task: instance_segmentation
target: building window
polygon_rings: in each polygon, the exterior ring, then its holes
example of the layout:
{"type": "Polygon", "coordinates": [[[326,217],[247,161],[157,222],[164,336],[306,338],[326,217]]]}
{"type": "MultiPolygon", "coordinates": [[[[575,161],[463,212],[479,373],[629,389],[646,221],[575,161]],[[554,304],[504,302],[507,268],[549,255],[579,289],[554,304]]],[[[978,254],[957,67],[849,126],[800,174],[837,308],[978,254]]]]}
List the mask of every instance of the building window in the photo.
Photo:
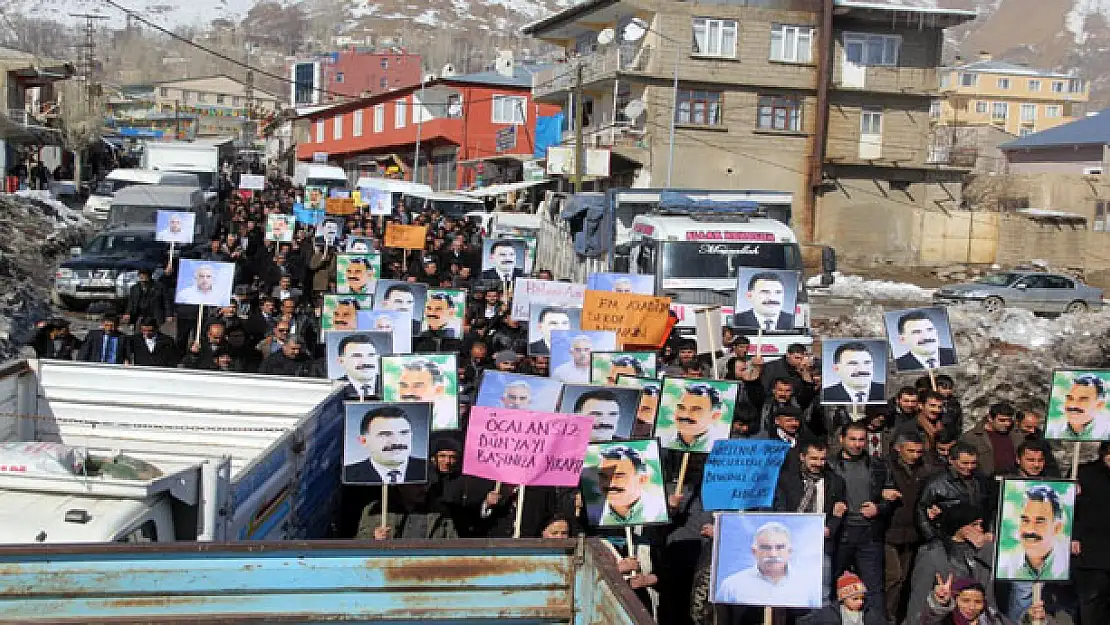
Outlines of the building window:
{"type": "Polygon", "coordinates": [[[976,74],[968,73],[960,73],[960,86],[967,87],[972,87],[976,86],[978,77],[976,74]]]}
{"type": "Polygon", "coordinates": [[[1085,90],[1085,81],[1081,79],[1070,79],[1068,88],[1070,93],[1083,93],[1085,90]]]}
{"type": "Polygon", "coordinates": [[[352,127],[352,133],[354,137],[361,137],[363,133],[363,116],[364,114],[362,110],[358,110],[353,112],[352,127]]]}
{"type": "Polygon", "coordinates": [[[844,38],[845,54],[848,61],[853,64],[867,66],[896,66],[898,61],[901,38],[897,36],[860,33],[845,33],[844,38]]]}
{"type": "Polygon", "coordinates": [[[242,106],[244,102],[244,97],[240,96],[235,96],[233,99],[233,105],[236,106],[242,106]]]}
{"type": "Polygon", "coordinates": [[[861,135],[882,135],[882,109],[875,107],[864,107],[861,111],[861,118],[860,131],[861,135]]]}
{"type": "Polygon", "coordinates": [[[1020,108],[1020,120],[1024,123],[1031,123],[1035,121],[1037,112],[1037,104],[1022,104],[1020,108]]]}
{"type": "Polygon", "coordinates": [[[384,57],[380,59],[380,65],[381,69],[388,69],[388,58],[384,57]]]}
{"type": "Polygon", "coordinates": [[[383,90],[387,90],[389,85],[388,82],[388,78],[384,77],[382,77],[379,81],[379,88],[383,90]]]}
{"type": "Polygon", "coordinates": [[[940,118],[942,110],[942,103],[939,99],[935,99],[930,102],[930,108],[929,113],[931,119],[936,119],[940,118]]]}
{"type": "Polygon", "coordinates": [[[1063,93],[1065,89],[1065,83],[1062,81],[1052,81],[1052,93],[1063,93]]]}
{"type": "Polygon", "coordinates": [[[801,131],[802,104],[800,98],[779,96],[760,96],[758,102],[757,128],[761,129],[791,131],[801,131]]]}
{"type": "Polygon", "coordinates": [[[737,22],[733,20],[725,20],[705,18],[693,18],[693,46],[692,51],[694,55],[701,56],[727,58],[736,58],[737,22]]]}
{"type": "Polygon", "coordinates": [[[512,96],[501,96],[495,95],[492,99],[492,122],[502,124],[523,124],[525,121],[525,108],[527,101],[526,97],[512,96]]]}
{"type": "Polygon", "coordinates": [[[385,104],[379,104],[374,107],[374,133],[380,133],[384,131],[385,108],[385,104]]]}
{"type": "Polygon", "coordinates": [[[772,26],[770,59],[776,61],[798,63],[809,63],[812,59],[812,45],[814,28],[813,27],[776,24],[772,26]]]}
{"type": "Polygon", "coordinates": [[[168,97],[168,92],[169,92],[168,88],[159,88],[159,93],[161,97],[168,97]]]}
{"type": "Polygon", "coordinates": [[[986,114],[989,108],[987,101],[977,101],[975,107],[975,112],[978,114],[986,114]]]}
{"type": "Polygon", "coordinates": [[[407,121],[407,105],[408,107],[407,99],[401,99],[395,102],[395,128],[405,128],[407,121]]]}
{"type": "Polygon", "coordinates": [[[324,123],[322,120],[316,122],[315,127],[315,133],[316,143],[323,143],[325,135],[324,123]]]}
{"type": "Polygon", "coordinates": [[[942,90],[947,89],[951,86],[951,74],[946,72],[941,75],[940,82],[940,87],[942,90]]]}
{"type": "Polygon", "coordinates": [[[343,118],[342,114],[337,114],[333,119],[333,140],[341,140],[343,137],[343,118]]]}
{"type": "Polygon", "coordinates": [[[1003,90],[1008,90],[1010,87],[1010,78],[999,78],[997,81],[997,85],[998,89],[1003,90]]]}
{"type": "Polygon", "coordinates": [[[216,103],[221,105],[225,104],[226,100],[226,96],[221,94],[217,94],[216,97],[216,103]]]}
{"type": "Polygon", "coordinates": [[[996,102],[992,104],[991,111],[991,117],[992,121],[1005,121],[1008,117],[1008,104],[1003,102],[996,102]]]}
{"type": "Polygon", "coordinates": [[[1028,92],[1040,92],[1041,88],[1041,81],[1036,79],[1030,79],[1028,82],[1028,92]]]}
{"type": "Polygon", "coordinates": [[[718,126],[722,124],[721,100],[721,93],[716,91],[680,90],[677,97],[676,123],[713,126],[718,126]]]}
{"type": "Polygon", "coordinates": [[[337,72],[335,76],[336,83],[344,83],[344,81],[345,77],[343,72],[337,72]]]}
{"type": "Polygon", "coordinates": [[[1047,105],[1045,108],[1045,118],[1059,118],[1061,115],[1061,105],[1047,105]]]}
{"type": "Polygon", "coordinates": [[[1019,137],[1025,137],[1030,135],[1035,132],[1034,127],[1024,126],[1019,129],[1019,137]]]}
{"type": "Polygon", "coordinates": [[[1110,215],[1110,203],[1101,200],[1096,202],[1094,220],[1092,226],[1093,231],[1105,232],[1110,230],[1107,226],[1107,220],[1110,215]]]}

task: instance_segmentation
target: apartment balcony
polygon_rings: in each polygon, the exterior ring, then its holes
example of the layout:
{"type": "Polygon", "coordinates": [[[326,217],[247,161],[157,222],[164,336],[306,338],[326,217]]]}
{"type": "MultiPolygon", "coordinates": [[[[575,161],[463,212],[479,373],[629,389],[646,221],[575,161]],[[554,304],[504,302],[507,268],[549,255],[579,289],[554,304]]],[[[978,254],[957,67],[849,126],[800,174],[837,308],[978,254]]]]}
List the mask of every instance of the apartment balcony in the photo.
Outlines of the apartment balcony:
{"type": "Polygon", "coordinates": [[[574,89],[577,78],[577,66],[582,65],[582,82],[584,87],[614,80],[620,75],[644,75],[648,72],[653,55],[651,45],[623,45],[603,48],[594,53],[574,58],[548,69],[536,73],[533,78],[533,97],[538,100],[559,98],[574,89]]]}
{"type": "MultiPolygon", "coordinates": [[[[645,164],[650,150],[650,137],[642,121],[619,120],[614,124],[604,122],[583,129],[583,144],[590,148],[608,148],[627,159],[645,164]]],[[[574,130],[568,130],[563,132],[562,141],[564,145],[573,145],[576,139],[576,134],[574,130]]]]}
{"type": "Polygon", "coordinates": [[[940,94],[938,82],[938,70],[934,67],[863,66],[846,66],[839,64],[834,68],[833,81],[834,88],[842,90],[853,90],[894,94],[926,96],[936,96],[940,94]]]}

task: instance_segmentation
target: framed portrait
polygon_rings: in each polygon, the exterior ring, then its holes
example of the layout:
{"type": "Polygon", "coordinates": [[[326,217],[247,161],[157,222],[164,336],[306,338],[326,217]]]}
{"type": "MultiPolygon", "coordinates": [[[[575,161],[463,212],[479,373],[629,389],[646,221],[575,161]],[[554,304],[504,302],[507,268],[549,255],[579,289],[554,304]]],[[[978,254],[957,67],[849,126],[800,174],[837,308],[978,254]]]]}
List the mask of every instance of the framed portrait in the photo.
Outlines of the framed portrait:
{"type": "Polygon", "coordinates": [[[994,570],[994,580],[1029,581],[1067,581],[1070,576],[1070,547],[1074,518],[1077,484],[1069,480],[1006,479],[1002,481],[997,528],[998,545],[994,570]]]}
{"type": "Polygon", "coordinates": [[[348,384],[361,398],[378,397],[380,390],[381,366],[380,357],[392,354],[392,335],[384,332],[332,331],[325,335],[327,363],[327,374],[329,379],[348,384]]]}
{"type": "Polygon", "coordinates": [[[428,289],[423,318],[421,322],[421,334],[446,338],[461,338],[463,334],[463,321],[466,316],[466,290],[460,289],[435,289],[428,289]]]}
{"type": "Polygon", "coordinates": [[[364,310],[370,310],[372,306],[372,295],[362,294],[358,295],[350,294],[341,295],[337,294],[324,294],[321,315],[321,331],[343,330],[358,331],[358,312],[364,310]]]}
{"type": "Polygon", "coordinates": [[[376,282],[381,272],[381,255],[377,253],[367,253],[365,254],[340,254],[336,256],[336,291],[341,294],[370,294],[374,292],[376,282]]]}
{"type": "Polygon", "coordinates": [[[179,244],[189,244],[193,242],[195,233],[195,225],[196,213],[184,211],[172,211],[158,210],[156,214],[155,237],[156,241],[179,244]]]}
{"type": "Polygon", "coordinates": [[[643,295],[655,295],[655,276],[651,274],[638,274],[605,272],[603,273],[592,273],[587,277],[586,288],[590,290],[597,290],[621,293],[633,293],[643,295]]]}
{"type": "Polygon", "coordinates": [[[292,212],[297,222],[314,228],[318,228],[322,222],[326,213],[322,210],[309,209],[302,203],[293,203],[292,212]]]}
{"type": "Polygon", "coordinates": [[[304,204],[307,209],[316,210],[326,210],[327,200],[328,196],[326,187],[314,186],[306,186],[305,191],[304,204]]]}
{"type": "Polygon", "coordinates": [[[369,237],[353,237],[347,237],[345,251],[349,254],[367,254],[376,253],[373,246],[373,239],[369,237]]]}
{"type": "Polygon", "coordinates": [[[342,483],[352,485],[412,484],[426,483],[428,478],[428,449],[432,419],[432,405],[428,403],[345,402],[342,483]]]}
{"type": "Polygon", "coordinates": [[[393,213],[392,194],[391,192],[375,189],[368,187],[362,187],[361,200],[366,203],[370,216],[381,216],[388,217],[393,213]]]}
{"type": "Polygon", "coordinates": [[[591,354],[591,383],[611,385],[617,384],[619,376],[655,378],[657,374],[657,354],[653,352],[604,351],[594,350],[591,354]]]}
{"type": "Polygon", "coordinates": [[[567,384],[589,384],[591,375],[591,357],[593,350],[607,351],[617,349],[617,340],[614,331],[552,330],[550,334],[551,338],[551,347],[549,376],[567,384]]]}
{"type": "Polygon", "coordinates": [[[626,387],[574,384],[564,384],[557,411],[564,414],[576,414],[590,417],[594,420],[590,441],[595,442],[630,439],[640,400],[640,389],[626,387]]]}
{"type": "Polygon", "coordinates": [[[825,404],[857,406],[885,404],[888,355],[887,340],[879,338],[859,339],[848,338],[844,339],[823,339],[822,344],[822,373],[821,402],[825,404]]]}
{"type": "Polygon", "coordinates": [[[956,365],[958,361],[953,339],[947,308],[943,307],[928,307],[884,312],[884,322],[896,369],[900,372],[911,371],[921,371],[956,365]]]}
{"type": "Polygon", "coordinates": [[[344,235],[344,221],[338,218],[323,218],[319,223],[316,232],[316,239],[317,243],[325,247],[335,247],[338,240],[344,235]]]}
{"type": "Polygon", "coordinates": [[[1053,372],[1046,416],[1045,439],[1080,441],[1101,441],[1110,440],[1110,413],[1107,402],[1110,391],[1110,369],[1060,369],[1053,372]]]}
{"type": "Polygon", "coordinates": [[[375,308],[382,310],[391,310],[409,313],[414,321],[421,322],[423,318],[428,290],[428,286],[424,284],[392,280],[377,280],[374,292],[375,308]]]}
{"type": "Polygon", "coordinates": [[[553,413],[558,412],[558,405],[564,384],[549,378],[498,371],[490,369],[482,372],[474,405],[496,408],[503,408],[553,413]]]}
{"type": "Polygon", "coordinates": [[[824,514],[725,512],[717,516],[711,566],[710,598],[713,603],[724,604],[816,609],[821,607],[824,534],[824,514]]]}
{"type": "Polygon", "coordinates": [[[393,354],[398,355],[412,353],[412,331],[413,325],[411,317],[408,313],[399,311],[371,309],[358,311],[358,327],[360,331],[372,331],[387,332],[392,336],[393,354]]]}
{"type": "Polygon", "coordinates": [[[494,280],[504,283],[512,283],[516,278],[525,276],[527,252],[527,243],[522,239],[488,239],[483,240],[481,280],[494,280]]]}
{"type": "Polygon", "coordinates": [[[799,284],[799,272],[791,270],[783,270],[752,267],[741,267],[738,272],[735,307],[732,326],[739,328],[754,329],[769,332],[793,330],[796,326],[795,314],[799,284]]]}
{"type": "Polygon", "coordinates": [[[175,303],[182,304],[221,307],[230,305],[236,267],[234,263],[215,262],[181,258],[175,294],[175,303]]]}
{"type": "Polygon", "coordinates": [[[382,399],[388,402],[430,402],[433,406],[432,430],[450,430],[459,428],[458,401],[458,374],[455,354],[435,353],[382,357],[383,378],[382,399]]]}
{"type": "Polygon", "coordinates": [[[537,305],[533,304],[530,312],[528,328],[528,341],[527,354],[532,355],[550,356],[552,354],[551,333],[556,330],[580,330],[582,309],[561,306],[537,305]]]}
{"type": "Polygon", "coordinates": [[[633,438],[648,438],[654,436],[655,426],[662,389],[662,379],[624,375],[622,374],[617,376],[617,386],[636,388],[640,390],[640,397],[636,417],[631,436],[633,438]]]}
{"type": "Polygon", "coordinates": [[[271,214],[267,216],[265,236],[265,240],[283,242],[291,242],[293,239],[296,222],[294,215],[280,214],[271,214]]]}
{"type": "Polygon", "coordinates": [[[669,523],[669,519],[658,443],[655,439],[614,442],[592,443],[587,447],[580,483],[588,523],[595,527],[618,527],[669,523]]]}
{"type": "Polygon", "coordinates": [[[739,388],[739,382],[706,379],[664,377],[656,422],[656,435],[664,448],[693,453],[709,453],[715,441],[728,438],[739,388]]]}

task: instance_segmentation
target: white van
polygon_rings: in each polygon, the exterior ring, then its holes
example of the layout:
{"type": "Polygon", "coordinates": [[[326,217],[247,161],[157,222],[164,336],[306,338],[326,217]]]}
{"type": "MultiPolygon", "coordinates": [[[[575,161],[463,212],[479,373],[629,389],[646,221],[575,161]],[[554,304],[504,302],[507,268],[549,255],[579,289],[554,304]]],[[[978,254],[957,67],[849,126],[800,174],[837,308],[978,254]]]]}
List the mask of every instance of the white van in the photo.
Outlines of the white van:
{"type": "Polygon", "coordinates": [[[345,171],[341,167],[312,163],[297,162],[295,166],[294,175],[294,184],[298,186],[313,186],[333,188],[349,188],[350,184],[345,171]]]}
{"type": "Polygon", "coordinates": [[[128,187],[136,185],[157,185],[191,187],[200,188],[199,178],[196,174],[145,169],[132,169],[125,168],[113,170],[93,191],[86,202],[83,211],[87,218],[101,220],[106,219],[109,213],[112,200],[116,192],[128,187]]]}

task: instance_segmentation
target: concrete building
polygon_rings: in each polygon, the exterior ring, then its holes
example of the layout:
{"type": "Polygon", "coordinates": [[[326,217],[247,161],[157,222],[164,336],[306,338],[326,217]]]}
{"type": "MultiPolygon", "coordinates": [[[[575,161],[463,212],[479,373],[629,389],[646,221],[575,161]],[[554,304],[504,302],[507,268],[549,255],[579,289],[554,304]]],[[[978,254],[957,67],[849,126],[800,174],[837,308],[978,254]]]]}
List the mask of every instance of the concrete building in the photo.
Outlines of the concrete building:
{"type": "MultiPolygon", "coordinates": [[[[879,250],[878,236],[891,213],[917,208],[959,207],[959,182],[966,170],[928,162],[930,102],[936,95],[944,29],[974,19],[975,12],[901,6],[853,0],[770,0],[757,3],[673,2],[666,0],[590,0],[525,27],[525,33],[563,48],[568,61],[536,76],[534,90],[538,101],[561,103],[572,121],[577,73],[582,75],[585,138],[589,145],[612,147],[611,186],[710,188],[777,190],[794,194],[792,223],[803,240],[831,243],[843,251],[879,250]],[[609,27],[617,36],[598,39],[598,32],[609,27]]],[[[573,120],[563,140],[574,141],[573,120]]]]}
{"type": "MultiPolygon", "coordinates": [[[[241,136],[246,124],[268,120],[277,114],[280,109],[279,97],[256,88],[248,89],[245,83],[225,75],[217,75],[154,83],[154,111],[166,115],[188,115],[197,117],[196,137],[214,137],[241,136]]],[[[256,129],[248,133],[252,136],[256,135],[256,129]]]]}
{"type": "Polygon", "coordinates": [[[450,190],[478,183],[520,181],[525,165],[533,160],[537,118],[558,112],[558,105],[534,103],[531,94],[533,72],[520,65],[513,65],[511,59],[496,70],[458,76],[446,76],[386,93],[308,112],[299,118],[295,132],[297,160],[310,161],[324,157],[329,164],[342,166],[353,180],[362,175],[400,174],[406,179],[427,183],[437,190],[450,190]],[[414,163],[419,147],[419,164],[414,163]]]}
{"type": "Polygon", "coordinates": [[[398,49],[373,50],[362,48],[351,48],[339,51],[293,60],[289,65],[290,86],[289,103],[293,106],[325,104],[350,99],[367,97],[418,84],[422,77],[422,56],[398,49]]]}
{"type": "MultiPolygon", "coordinates": [[[[52,59],[9,48],[0,48],[0,95],[3,99],[3,105],[0,109],[0,172],[6,172],[14,165],[31,157],[42,160],[50,170],[62,163],[62,138],[57,122],[63,107],[59,83],[76,75],[74,65],[67,61],[52,59]]],[[[70,95],[78,93],[75,88],[70,95]]]]}
{"type": "Polygon", "coordinates": [[[990,54],[982,53],[978,61],[940,70],[940,98],[934,101],[929,114],[934,123],[943,126],[992,126],[1021,137],[1068,123],[1084,115],[1084,106],[1089,99],[1089,82],[1073,75],[1040,70],[1021,65],[993,59],[990,54]]]}
{"type": "Polygon", "coordinates": [[[1106,176],[1110,163],[1110,108],[1096,114],[1076,120],[1068,124],[1017,139],[1000,146],[1007,163],[1007,172],[1014,174],[1060,174],[1106,176]]]}

